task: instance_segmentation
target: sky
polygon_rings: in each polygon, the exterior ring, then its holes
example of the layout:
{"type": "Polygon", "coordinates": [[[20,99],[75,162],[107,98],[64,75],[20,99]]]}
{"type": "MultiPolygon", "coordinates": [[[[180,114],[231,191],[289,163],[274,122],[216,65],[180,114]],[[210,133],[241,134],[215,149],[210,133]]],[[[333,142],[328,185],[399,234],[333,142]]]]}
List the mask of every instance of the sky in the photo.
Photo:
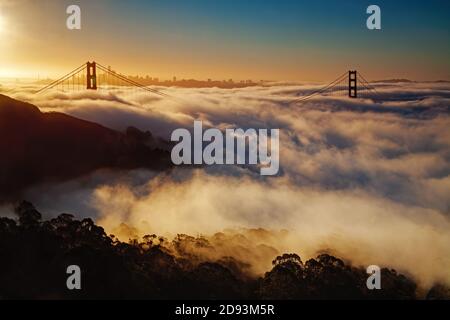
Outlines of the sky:
{"type": "Polygon", "coordinates": [[[182,0],[93,0],[89,1],[61,0],[0,0],[0,77],[56,77],[72,70],[90,59],[112,67],[121,73],[147,75],[164,79],[177,78],[254,80],[323,81],[332,80],[348,69],[357,69],[369,79],[404,78],[419,80],[450,79],[450,18],[450,2],[445,0],[413,1],[352,1],[330,0],[317,1],[285,0],[182,0]],[[66,7],[74,3],[81,7],[82,30],[68,30],[66,26],[66,7]],[[366,9],[371,3],[381,7],[382,30],[367,30],[366,25],[366,9]]]}

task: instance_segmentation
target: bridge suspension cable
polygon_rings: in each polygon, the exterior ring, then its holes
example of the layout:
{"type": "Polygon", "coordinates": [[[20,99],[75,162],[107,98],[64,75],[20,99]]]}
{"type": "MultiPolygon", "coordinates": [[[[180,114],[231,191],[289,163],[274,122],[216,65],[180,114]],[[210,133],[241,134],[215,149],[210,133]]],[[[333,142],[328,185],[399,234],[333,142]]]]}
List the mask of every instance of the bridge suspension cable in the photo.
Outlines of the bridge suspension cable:
{"type": "MultiPolygon", "coordinates": [[[[128,87],[127,91],[133,90],[138,91],[140,90],[182,102],[182,99],[174,97],[157,89],[149,87],[121,74],[111,70],[111,68],[95,62],[87,62],[58,79],[46,85],[34,93],[39,94],[56,87],[61,87],[64,92],[65,87],[73,91],[82,89],[86,83],[85,89],[90,90],[104,89],[111,90],[110,84],[115,90],[119,86],[128,87]],[[97,69],[104,73],[102,74],[97,74],[97,69]]],[[[355,70],[344,73],[328,84],[303,96],[292,100],[289,104],[304,102],[318,95],[333,93],[335,95],[347,95],[351,98],[356,98],[360,95],[365,96],[369,93],[373,99],[373,94],[378,95],[378,91],[359,73],[355,70]]]]}
{"type": "Polygon", "coordinates": [[[113,77],[115,77],[131,85],[152,93],[165,97],[170,98],[172,98],[172,96],[152,88],[148,87],[130,79],[107,68],[97,63],[97,66],[100,70],[113,77]]]}
{"type": "Polygon", "coordinates": [[[361,73],[359,73],[359,77],[361,80],[361,84],[368,90],[374,93],[379,94],[379,92],[371,85],[370,84],[364,77],[361,73]]]}
{"type": "Polygon", "coordinates": [[[75,69],[58,79],[54,81],[35,92],[37,94],[38,94],[53,88],[58,85],[62,83],[74,75],[77,74],[82,71],[86,68],[86,65],[84,64],[79,67],[75,69]]]}
{"type": "Polygon", "coordinates": [[[97,90],[98,81],[102,77],[96,73],[97,68],[104,73],[103,76],[105,83],[108,87],[112,84],[112,86],[126,85],[132,88],[136,88],[147,92],[161,96],[166,98],[175,99],[173,96],[155,89],[139,83],[98,63],[90,62],[82,65],[68,73],[58,79],[53,81],[34,93],[39,94],[56,87],[59,89],[60,85],[63,89],[67,87],[72,90],[80,89],[80,84],[82,85],[86,84],[86,90],[97,90]],[[80,74],[83,81],[80,82],[80,74]]]}
{"type": "MultiPolygon", "coordinates": [[[[367,96],[367,94],[379,94],[377,90],[359,73],[355,71],[349,71],[344,73],[333,81],[326,85],[302,97],[292,100],[290,104],[300,103],[308,100],[318,95],[331,93],[341,95],[348,94],[348,97],[353,98],[357,98],[359,94],[359,96],[367,96]]],[[[370,97],[373,98],[373,95],[370,97]]]]}
{"type": "Polygon", "coordinates": [[[347,72],[344,73],[333,81],[331,82],[327,85],[317,90],[316,90],[309,94],[300,98],[296,99],[291,102],[292,103],[302,102],[311,98],[317,95],[325,92],[329,89],[333,88],[338,84],[345,79],[346,79],[347,72]]]}

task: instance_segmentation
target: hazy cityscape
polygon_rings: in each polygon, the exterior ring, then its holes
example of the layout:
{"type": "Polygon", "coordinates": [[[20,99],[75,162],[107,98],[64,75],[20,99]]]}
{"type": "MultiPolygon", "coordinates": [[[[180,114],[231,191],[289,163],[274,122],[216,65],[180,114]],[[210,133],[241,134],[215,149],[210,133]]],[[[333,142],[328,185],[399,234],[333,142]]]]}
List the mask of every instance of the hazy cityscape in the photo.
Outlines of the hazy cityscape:
{"type": "MultiPolygon", "coordinates": [[[[117,72],[109,67],[108,68],[108,72],[98,73],[98,84],[103,85],[120,86],[127,85],[127,81],[122,81],[117,78],[127,79],[136,82],[141,85],[148,86],[184,87],[185,88],[214,88],[212,87],[227,89],[250,87],[252,86],[261,85],[272,81],[269,80],[263,80],[255,81],[250,79],[244,80],[233,80],[232,78],[223,80],[218,80],[210,78],[203,80],[195,79],[191,78],[187,79],[174,76],[170,79],[161,79],[158,77],[153,77],[149,75],[141,76],[143,75],[126,75],[117,72]],[[116,77],[111,75],[118,75],[116,77]]],[[[78,75],[74,75],[71,77],[66,80],[76,85],[85,85],[86,83],[84,74],[78,75]]],[[[38,75],[35,82],[43,85],[51,83],[55,80],[50,78],[41,79],[38,75]]]]}

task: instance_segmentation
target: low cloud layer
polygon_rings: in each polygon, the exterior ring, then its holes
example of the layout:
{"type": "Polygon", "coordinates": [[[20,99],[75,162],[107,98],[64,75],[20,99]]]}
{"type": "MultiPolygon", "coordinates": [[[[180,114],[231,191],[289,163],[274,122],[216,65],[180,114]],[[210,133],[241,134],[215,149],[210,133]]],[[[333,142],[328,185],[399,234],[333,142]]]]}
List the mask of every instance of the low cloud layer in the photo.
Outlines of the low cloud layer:
{"type": "MultiPolygon", "coordinates": [[[[446,83],[378,83],[379,100],[363,99],[353,100],[343,97],[318,97],[297,105],[289,104],[297,96],[315,89],[314,85],[287,84],[226,90],[213,88],[199,89],[160,88],[176,99],[163,99],[143,93],[126,91],[120,88],[113,92],[50,93],[42,96],[33,96],[34,85],[23,86],[8,93],[16,98],[32,102],[45,111],[60,111],[116,129],[122,130],[131,125],[167,139],[175,128],[185,127],[192,130],[193,120],[202,119],[205,125],[220,128],[280,128],[280,177],[261,177],[255,167],[220,166],[194,170],[178,169],[169,174],[156,174],[146,171],[136,171],[124,173],[98,172],[91,176],[56,186],[42,186],[29,191],[28,196],[41,210],[53,213],[71,210],[80,215],[90,214],[111,233],[123,222],[136,229],[139,235],[150,233],[170,235],[180,233],[212,235],[225,229],[262,228],[273,230],[287,229],[287,233],[265,243],[281,251],[294,251],[310,257],[320,250],[331,250],[360,265],[376,264],[391,266],[414,276],[426,286],[438,281],[450,282],[450,144],[450,85],[446,83]]],[[[261,257],[255,272],[263,272],[272,257],[261,257]]],[[[9,90],[8,84],[1,89],[9,90]]]]}

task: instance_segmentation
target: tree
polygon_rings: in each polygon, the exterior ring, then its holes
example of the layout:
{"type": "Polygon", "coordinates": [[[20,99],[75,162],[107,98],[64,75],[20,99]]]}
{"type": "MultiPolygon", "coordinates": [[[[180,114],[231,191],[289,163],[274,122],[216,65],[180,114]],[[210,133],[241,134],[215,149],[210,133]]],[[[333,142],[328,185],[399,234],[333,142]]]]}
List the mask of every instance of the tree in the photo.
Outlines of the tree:
{"type": "Polygon", "coordinates": [[[37,211],[33,205],[29,202],[25,201],[21,201],[15,208],[14,211],[17,216],[18,216],[20,225],[24,226],[25,227],[35,227],[39,224],[42,217],[41,213],[37,211]]]}

